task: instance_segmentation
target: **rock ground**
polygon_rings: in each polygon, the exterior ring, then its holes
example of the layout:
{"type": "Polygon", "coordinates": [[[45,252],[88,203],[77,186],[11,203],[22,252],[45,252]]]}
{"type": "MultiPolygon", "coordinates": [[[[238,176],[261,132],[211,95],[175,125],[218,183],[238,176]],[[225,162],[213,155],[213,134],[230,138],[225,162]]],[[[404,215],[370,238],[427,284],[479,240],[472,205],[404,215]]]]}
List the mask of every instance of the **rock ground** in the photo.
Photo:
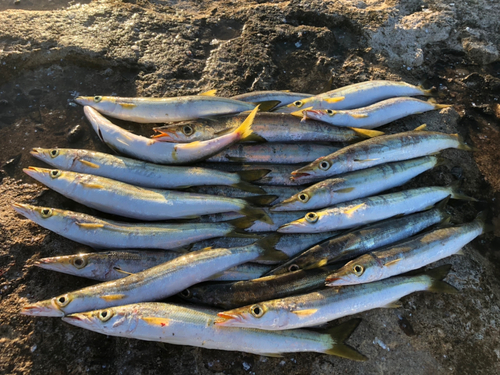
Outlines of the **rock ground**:
{"type": "MultiPolygon", "coordinates": [[[[93,213],[34,182],[21,171],[29,165],[43,166],[28,154],[31,147],[73,147],[107,151],[85,121],[82,109],[71,100],[77,95],[166,96],[193,94],[216,88],[223,97],[252,90],[281,89],[314,93],[322,92],[333,74],[333,88],[370,79],[395,79],[439,88],[438,103],[454,104],[452,108],[408,118],[386,128],[387,133],[411,129],[425,122],[430,129],[460,134],[475,148],[475,152],[445,151],[446,165],[417,178],[408,186],[445,185],[460,178],[463,190],[479,199],[479,203],[450,202],[450,210],[456,223],[471,220],[479,210],[489,209],[496,223],[500,210],[499,145],[500,89],[499,23],[500,7],[496,1],[476,0],[450,2],[441,0],[241,1],[156,0],[71,2],[62,0],[20,1],[0,1],[0,196],[0,372],[8,374],[32,373],[69,374],[148,374],[165,373],[188,374],[327,374],[338,373],[459,374],[500,373],[499,313],[499,239],[491,235],[480,237],[465,248],[466,255],[439,262],[453,264],[453,271],[447,280],[461,291],[461,295],[436,295],[422,292],[403,299],[403,308],[372,311],[358,315],[364,320],[348,342],[367,356],[368,362],[358,363],[324,355],[303,353],[286,356],[281,359],[108,337],[69,326],[57,319],[44,318],[34,319],[16,314],[25,302],[44,299],[91,284],[75,277],[50,273],[32,266],[34,259],[77,252],[80,246],[19,217],[10,207],[11,202],[25,202],[93,213]]],[[[148,126],[124,124],[130,129],[149,134],[148,126]]]]}

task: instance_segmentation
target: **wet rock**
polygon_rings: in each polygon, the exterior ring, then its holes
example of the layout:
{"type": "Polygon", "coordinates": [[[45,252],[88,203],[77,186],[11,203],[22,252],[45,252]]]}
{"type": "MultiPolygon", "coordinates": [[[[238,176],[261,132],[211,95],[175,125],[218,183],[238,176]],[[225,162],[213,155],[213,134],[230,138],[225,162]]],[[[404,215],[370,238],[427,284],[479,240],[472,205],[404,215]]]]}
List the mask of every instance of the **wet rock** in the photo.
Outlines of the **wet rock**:
{"type": "Polygon", "coordinates": [[[500,60],[500,54],[498,48],[490,42],[486,42],[478,40],[474,38],[466,38],[462,40],[462,44],[465,51],[471,59],[471,60],[479,64],[489,64],[496,61],[500,60]]]}
{"type": "Polygon", "coordinates": [[[69,143],[75,143],[82,139],[83,138],[85,134],[85,129],[79,124],[75,126],[68,132],[67,137],[67,139],[69,143]]]}

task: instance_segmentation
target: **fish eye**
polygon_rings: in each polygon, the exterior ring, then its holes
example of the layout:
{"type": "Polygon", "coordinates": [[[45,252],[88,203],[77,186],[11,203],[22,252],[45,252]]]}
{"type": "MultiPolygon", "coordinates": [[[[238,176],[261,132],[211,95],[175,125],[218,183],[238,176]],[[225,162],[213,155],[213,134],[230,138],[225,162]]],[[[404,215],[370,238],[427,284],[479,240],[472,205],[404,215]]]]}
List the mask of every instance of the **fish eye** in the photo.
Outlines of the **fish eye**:
{"type": "Polygon", "coordinates": [[[72,263],[77,269],[81,269],[85,267],[87,265],[87,261],[85,257],[81,256],[75,258],[74,259],[72,262],[72,263]]]}
{"type": "Polygon", "coordinates": [[[303,106],[304,103],[301,101],[296,101],[292,104],[295,106],[299,108],[303,106]]]}
{"type": "Polygon", "coordinates": [[[114,315],[112,310],[110,309],[106,309],[108,310],[103,310],[99,311],[97,315],[100,321],[105,322],[107,321],[114,315]]]}
{"type": "Polygon", "coordinates": [[[300,201],[304,203],[308,202],[309,198],[310,198],[308,194],[304,193],[300,193],[298,197],[300,201]]]}
{"type": "Polygon", "coordinates": [[[330,116],[333,116],[335,113],[335,111],[329,109],[327,111],[326,109],[326,113],[330,116]]]}
{"type": "Polygon", "coordinates": [[[53,158],[57,157],[59,155],[60,151],[58,149],[54,149],[50,151],[50,156],[53,158]]]}
{"type": "Polygon", "coordinates": [[[187,125],[182,128],[182,132],[187,136],[189,136],[193,134],[193,132],[194,132],[192,127],[188,125],[187,125]]]}
{"type": "Polygon", "coordinates": [[[259,318],[263,316],[264,312],[263,308],[258,305],[253,305],[252,307],[251,305],[250,311],[253,316],[257,318],[259,318]]]}
{"type": "Polygon", "coordinates": [[[68,294],[64,295],[63,295],[56,298],[55,301],[58,307],[64,307],[68,305],[71,300],[68,294]]]}
{"type": "Polygon", "coordinates": [[[192,296],[192,294],[190,290],[188,289],[186,289],[184,290],[179,293],[182,297],[187,298],[191,298],[192,296]]]}
{"type": "Polygon", "coordinates": [[[316,223],[318,221],[319,217],[316,212],[311,212],[307,214],[306,213],[305,219],[310,223],[316,223]]]}
{"type": "Polygon", "coordinates": [[[288,267],[289,272],[293,272],[299,270],[300,268],[297,264],[293,264],[288,267]]]}
{"type": "Polygon", "coordinates": [[[354,265],[353,267],[353,271],[356,276],[360,276],[362,275],[364,271],[364,267],[360,265],[354,265]]]}
{"type": "Polygon", "coordinates": [[[59,177],[62,173],[60,170],[51,170],[49,174],[50,174],[50,177],[54,179],[59,177]]]}
{"type": "Polygon", "coordinates": [[[47,218],[51,216],[52,216],[53,212],[52,209],[48,208],[47,208],[40,210],[42,218],[47,218]]]}
{"type": "Polygon", "coordinates": [[[99,103],[102,99],[102,96],[95,96],[93,99],[95,103],[99,103]]]}
{"type": "Polygon", "coordinates": [[[330,162],[326,160],[324,160],[320,162],[319,167],[320,169],[324,170],[328,170],[330,167],[330,162]]]}

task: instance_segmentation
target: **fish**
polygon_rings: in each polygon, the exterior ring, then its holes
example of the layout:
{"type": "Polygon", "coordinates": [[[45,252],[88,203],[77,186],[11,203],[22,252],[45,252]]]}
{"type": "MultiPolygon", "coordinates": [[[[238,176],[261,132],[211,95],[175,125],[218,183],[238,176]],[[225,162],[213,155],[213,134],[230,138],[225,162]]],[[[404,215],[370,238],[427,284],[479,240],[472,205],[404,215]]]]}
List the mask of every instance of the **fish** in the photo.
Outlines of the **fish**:
{"type": "Polygon", "coordinates": [[[412,131],[382,136],[360,142],[346,147],[332,154],[319,158],[310,164],[292,172],[292,179],[298,181],[302,180],[309,181],[313,179],[322,179],[339,174],[362,169],[385,163],[410,159],[433,154],[447,148],[454,148],[462,150],[471,151],[471,147],[467,146],[458,134],[447,134],[438,132],[424,131],[425,124],[412,131]]]}
{"type": "Polygon", "coordinates": [[[194,186],[210,186],[215,185],[230,186],[254,193],[265,194],[265,190],[248,182],[264,177],[271,171],[265,169],[250,171],[241,171],[233,173],[228,173],[211,169],[196,167],[167,166],[144,162],[133,159],[94,151],[78,149],[65,149],[55,148],[51,149],[41,148],[32,148],[31,155],[55,168],[75,172],[91,174],[116,180],[143,187],[165,189],[176,189],[194,186]]]}
{"type": "Polygon", "coordinates": [[[222,328],[213,324],[217,319],[216,310],[199,307],[191,307],[162,303],[140,303],[69,315],[62,320],[72,325],[107,335],[139,339],[149,341],[159,341],[171,344],[184,345],[230,351],[239,351],[264,356],[279,357],[286,353],[299,352],[315,352],[338,356],[363,362],[367,358],[344,343],[360,323],[360,319],[353,319],[322,332],[303,330],[276,332],[270,332],[237,328],[222,328]]]}
{"type": "Polygon", "coordinates": [[[74,313],[99,309],[104,309],[118,305],[159,300],[176,294],[192,285],[208,279],[229,268],[260,258],[283,259],[287,258],[285,254],[274,249],[276,241],[275,237],[269,236],[247,246],[224,249],[213,249],[209,248],[185,254],[174,259],[143,271],[132,274],[122,279],[104,282],[42,301],[26,305],[22,308],[20,313],[24,315],[58,317],[74,313]]]}
{"type": "Polygon", "coordinates": [[[464,195],[458,192],[456,186],[440,187],[435,186],[412,189],[394,193],[364,198],[338,204],[319,211],[306,213],[305,217],[283,225],[276,231],[283,233],[315,233],[323,231],[336,230],[344,229],[366,224],[399,215],[405,215],[421,211],[426,209],[449,196],[453,199],[459,199],[475,201],[475,199],[464,195]]]}
{"type": "Polygon", "coordinates": [[[324,180],[313,185],[297,193],[272,207],[270,211],[286,211],[319,209],[340,203],[373,195],[392,188],[405,184],[413,178],[426,171],[439,165],[444,164],[444,159],[436,156],[427,156],[403,161],[384,164],[369,168],[344,174],[338,177],[324,180]]]}
{"type": "MultiPolygon", "coordinates": [[[[73,241],[96,248],[111,249],[152,249],[175,250],[201,240],[223,236],[248,238],[252,234],[240,232],[237,227],[229,223],[208,223],[162,224],[156,223],[140,224],[101,219],[86,214],[46,207],[41,207],[18,203],[13,203],[13,209],[20,214],[33,221],[39,225],[73,241]]],[[[238,219],[238,227],[243,228],[245,219],[238,219]]],[[[253,220],[248,220],[247,226],[253,225],[253,220]]]]}
{"type": "Polygon", "coordinates": [[[412,293],[420,291],[443,292],[452,294],[457,293],[457,289],[443,281],[452,266],[446,265],[411,276],[398,276],[366,284],[353,285],[340,288],[327,288],[305,294],[267,301],[218,313],[220,320],[216,321],[216,325],[226,328],[235,327],[269,330],[287,330],[318,325],[347,316],[378,308],[400,307],[399,299],[412,293]]]}
{"type": "MultiPolygon", "coordinates": [[[[101,96],[80,96],[75,99],[75,102],[85,107],[90,107],[103,114],[117,119],[141,123],[150,123],[173,122],[190,120],[202,117],[221,115],[254,110],[257,104],[240,101],[233,99],[202,95],[197,95],[193,96],[186,96],[167,98],[153,98],[139,97],[135,98],[127,97],[101,96]]],[[[260,103],[261,110],[269,110],[279,104],[276,100],[275,102],[260,103]]]]}
{"type": "MultiPolygon", "coordinates": [[[[355,129],[331,126],[323,122],[311,120],[303,122],[298,118],[288,114],[284,114],[265,112],[258,112],[252,124],[252,134],[242,139],[241,142],[353,142],[385,134],[379,131],[363,129],[355,129]]],[[[200,119],[192,121],[152,128],[158,133],[152,137],[159,141],[180,143],[209,140],[225,134],[236,128],[246,117],[246,113],[227,117],[219,117],[211,119],[200,119]]]]}
{"type": "Polygon", "coordinates": [[[457,226],[439,229],[410,238],[406,241],[365,254],[349,262],[343,267],[326,277],[326,285],[332,287],[372,282],[417,269],[452,255],[461,253],[463,247],[487,230],[484,211],[472,222],[457,226]]]}
{"type": "Polygon", "coordinates": [[[403,82],[380,80],[373,80],[358,83],[333,90],[308,98],[296,101],[286,106],[281,106],[275,109],[275,112],[284,113],[290,113],[308,107],[315,109],[320,109],[343,110],[364,107],[388,98],[406,96],[429,96],[433,95],[435,89],[433,88],[426,90],[421,86],[416,86],[403,82]]]}
{"type": "Polygon", "coordinates": [[[275,200],[274,196],[264,196],[249,197],[242,199],[228,198],[169,190],[149,189],[136,186],[110,179],[93,175],[53,169],[31,167],[23,170],[26,174],[72,200],[101,211],[134,219],[150,221],[197,217],[201,215],[235,211],[256,218],[269,221],[267,214],[260,208],[253,207],[250,202],[258,204],[268,204],[275,200]]]}
{"type": "Polygon", "coordinates": [[[436,208],[401,217],[397,217],[378,222],[337,236],[317,244],[270,271],[267,275],[278,275],[302,269],[310,269],[328,264],[349,261],[367,252],[405,239],[420,232],[437,223],[447,224],[451,217],[445,210],[448,199],[444,199],[436,208]]]}
{"type": "MultiPolygon", "coordinates": [[[[86,253],[81,251],[76,254],[70,255],[42,258],[35,261],[34,265],[41,268],[73,275],[99,281],[108,281],[126,277],[130,275],[147,269],[174,259],[182,255],[182,253],[172,251],[124,250],[109,251],[86,253]]],[[[248,280],[260,277],[265,273],[270,270],[271,266],[266,266],[249,263],[237,266],[224,271],[211,280],[222,281],[231,281],[248,280]]]]}
{"type": "Polygon", "coordinates": [[[331,145],[327,145],[306,143],[282,144],[278,143],[250,144],[241,144],[241,143],[229,147],[217,154],[205,160],[208,162],[228,162],[251,163],[295,164],[300,163],[308,163],[313,161],[323,155],[332,153],[340,149],[341,147],[331,145]]]}
{"type": "Polygon", "coordinates": [[[282,90],[267,90],[265,91],[255,91],[237,95],[231,97],[231,99],[245,102],[256,103],[272,101],[278,101],[280,106],[289,104],[297,100],[299,100],[314,96],[311,94],[299,93],[282,90]]]}
{"type": "Polygon", "coordinates": [[[190,302],[208,305],[223,309],[230,309],[272,299],[287,297],[288,296],[306,293],[324,287],[325,279],[327,275],[339,267],[329,267],[310,269],[312,270],[300,270],[280,275],[267,276],[247,281],[238,281],[230,283],[217,283],[211,282],[195,285],[186,289],[178,294],[180,297],[190,302]]]}
{"type": "Polygon", "coordinates": [[[253,110],[241,125],[229,133],[208,141],[185,143],[182,144],[161,142],[131,133],[120,127],[116,126],[91,107],[85,106],[84,111],[85,115],[100,139],[104,143],[114,151],[144,161],[161,164],[182,164],[191,163],[208,158],[251,134],[251,126],[258,107],[253,110]]]}
{"type": "Polygon", "coordinates": [[[428,101],[424,101],[410,97],[399,97],[384,100],[366,107],[348,110],[318,109],[307,109],[294,112],[291,114],[306,120],[310,119],[321,121],[333,125],[341,127],[352,127],[364,129],[373,129],[411,115],[418,114],[433,110],[438,110],[450,107],[450,105],[437,104],[433,98],[428,101]]]}

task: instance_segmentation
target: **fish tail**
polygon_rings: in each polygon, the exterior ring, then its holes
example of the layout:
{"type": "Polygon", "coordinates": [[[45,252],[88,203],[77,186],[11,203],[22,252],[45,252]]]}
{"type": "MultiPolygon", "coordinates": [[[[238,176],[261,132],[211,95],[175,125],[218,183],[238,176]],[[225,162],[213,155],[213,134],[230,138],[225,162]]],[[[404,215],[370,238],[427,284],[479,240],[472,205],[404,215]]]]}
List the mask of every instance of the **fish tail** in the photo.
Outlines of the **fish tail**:
{"type": "Polygon", "coordinates": [[[488,214],[488,210],[486,210],[478,213],[475,219],[476,222],[480,223],[483,229],[483,233],[491,232],[495,230],[495,226],[487,221],[488,214]]]}
{"type": "Polygon", "coordinates": [[[271,225],[275,223],[273,221],[271,218],[265,210],[261,208],[253,207],[249,204],[242,208],[239,212],[242,214],[246,216],[246,217],[254,220],[258,220],[271,225]]]}
{"type": "Polygon", "coordinates": [[[384,135],[386,133],[379,131],[366,129],[356,128],[351,128],[357,135],[363,138],[371,138],[384,135]]]}
{"type": "Polygon", "coordinates": [[[266,191],[258,186],[257,186],[245,181],[241,181],[239,182],[231,185],[231,186],[247,192],[258,194],[264,194],[267,192],[266,191]]]}
{"type": "Polygon", "coordinates": [[[240,177],[241,180],[245,181],[249,181],[249,182],[257,180],[265,176],[271,172],[271,170],[269,169],[256,169],[254,170],[239,171],[235,173],[240,177]]]}
{"type": "Polygon", "coordinates": [[[254,244],[262,249],[261,255],[256,260],[263,260],[282,261],[288,259],[288,256],[284,252],[275,249],[275,247],[279,241],[281,237],[281,235],[277,233],[272,234],[267,236],[261,239],[254,244]]]}
{"type": "Polygon", "coordinates": [[[451,190],[451,198],[453,199],[471,201],[478,201],[478,200],[472,197],[466,195],[460,192],[459,187],[459,181],[457,181],[450,186],[451,190]]]}
{"type": "Polygon", "coordinates": [[[436,209],[440,212],[442,218],[439,224],[437,224],[441,227],[446,227],[450,225],[451,216],[445,209],[450,199],[450,195],[436,205],[436,209]]]}
{"type": "Polygon", "coordinates": [[[422,274],[427,276],[431,279],[431,283],[427,290],[433,292],[453,294],[457,294],[458,290],[454,287],[446,282],[442,281],[448,274],[451,268],[451,264],[448,264],[426,271],[422,274]]]}
{"type": "Polygon", "coordinates": [[[247,197],[241,198],[241,199],[252,205],[259,206],[268,206],[278,198],[278,196],[274,195],[261,195],[257,196],[247,197]]]}
{"type": "Polygon", "coordinates": [[[436,162],[434,166],[434,167],[441,166],[446,164],[448,160],[441,155],[440,154],[436,154],[436,162]]]}
{"type": "Polygon", "coordinates": [[[453,106],[452,105],[440,104],[434,104],[434,108],[437,110],[448,108],[453,106]]]}
{"type": "Polygon", "coordinates": [[[422,90],[424,96],[433,96],[437,94],[437,88],[434,86],[429,89],[424,89],[423,85],[419,85],[418,87],[421,91],[422,90]]]}
{"type": "Polygon", "coordinates": [[[453,136],[456,136],[459,144],[458,144],[457,148],[461,150],[470,151],[476,151],[478,150],[474,148],[465,144],[463,137],[458,134],[453,134],[453,136]]]}
{"type": "Polygon", "coordinates": [[[236,128],[232,133],[236,135],[237,135],[238,139],[242,140],[240,139],[247,137],[252,134],[252,130],[251,127],[256,114],[260,106],[256,106],[251,112],[239,127],[236,128]]]}
{"type": "Polygon", "coordinates": [[[255,222],[257,220],[263,215],[259,213],[259,215],[257,216],[252,217],[252,215],[247,216],[230,220],[224,222],[229,224],[233,227],[241,230],[242,229],[246,229],[252,226],[255,222]]]}
{"type": "Polygon", "coordinates": [[[346,322],[329,329],[325,331],[330,337],[332,344],[330,348],[324,351],[325,354],[333,355],[353,360],[360,361],[366,361],[368,357],[366,357],[357,351],[353,348],[343,343],[349,338],[352,333],[357,327],[361,321],[361,319],[352,319],[346,322]]]}

